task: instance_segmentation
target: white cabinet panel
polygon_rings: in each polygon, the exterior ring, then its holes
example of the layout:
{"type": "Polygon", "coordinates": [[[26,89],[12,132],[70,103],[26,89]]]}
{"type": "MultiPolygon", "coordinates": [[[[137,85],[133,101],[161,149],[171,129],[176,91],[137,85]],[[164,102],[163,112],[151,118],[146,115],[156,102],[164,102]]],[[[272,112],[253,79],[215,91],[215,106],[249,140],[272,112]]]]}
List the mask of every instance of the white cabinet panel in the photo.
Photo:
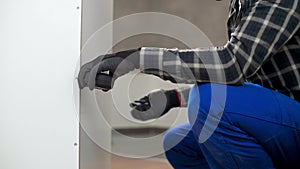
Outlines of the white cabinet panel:
{"type": "Polygon", "coordinates": [[[0,3],[0,18],[1,22],[0,33],[0,75],[1,79],[0,88],[0,113],[2,117],[0,119],[0,168],[5,169],[68,169],[74,169],[78,168],[78,128],[78,107],[74,106],[73,84],[74,78],[74,73],[79,56],[80,47],[80,1],[78,0],[30,0],[26,1],[8,0],[2,0],[0,3]]]}

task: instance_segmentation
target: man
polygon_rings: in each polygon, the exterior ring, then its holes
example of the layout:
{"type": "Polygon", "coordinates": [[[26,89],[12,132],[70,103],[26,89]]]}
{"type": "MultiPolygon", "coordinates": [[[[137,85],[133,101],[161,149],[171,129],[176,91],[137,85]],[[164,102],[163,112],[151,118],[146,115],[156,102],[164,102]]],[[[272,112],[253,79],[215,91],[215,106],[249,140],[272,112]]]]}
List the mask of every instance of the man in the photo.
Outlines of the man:
{"type": "Polygon", "coordinates": [[[230,6],[230,13],[228,21],[229,40],[224,47],[204,48],[185,50],[154,48],[145,48],[130,50],[108,55],[101,56],[83,66],[79,75],[79,84],[81,88],[88,86],[91,90],[97,87],[103,90],[108,90],[112,88],[115,79],[136,68],[143,72],[155,75],[165,80],[169,80],[175,83],[189,83],[197,84],[192,89],[172,90],[168,91],[160,90],[152,93],[133,104],[132,116],[142,120],[157,118],[166,113],[173,107],[188,106],[189,123],[174,128],[168,131],[164,139],[164,146],[167,158],[175,169],[226,168],[230,169],[239,168],[299,168],[300,152],[300,35],[299,29],[300,23],[300,5],[299,0],[232,0],[230,6]],[[160,98],[165,102],[156,102],[160,98]]]}

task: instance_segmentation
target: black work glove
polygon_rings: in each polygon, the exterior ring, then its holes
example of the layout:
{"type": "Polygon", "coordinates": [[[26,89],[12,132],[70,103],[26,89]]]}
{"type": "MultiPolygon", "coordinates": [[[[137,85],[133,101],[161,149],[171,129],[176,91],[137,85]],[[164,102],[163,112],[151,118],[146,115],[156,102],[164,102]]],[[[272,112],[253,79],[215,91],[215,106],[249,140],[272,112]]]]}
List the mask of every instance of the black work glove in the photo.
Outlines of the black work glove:
{"type": "Polygon", "coordinates": [[[140,49],[133,49],[131,50],[127,50],[112,54],[102,55],[91,61],[83,65],[80,70],[78,77],[78,82],[80,89],[87,87],[91,90],[98,88],[105,91],[110,90],[113,86],[115,79],[127,73],[136,68],[139,68],[139,53],[140,49]]]}
{"type": "Polygon", "coordinates": [[[155,119],[160,117],[167,113],[170,109],[177,107],[180,107],[180,98],[179,93],[175,90],[156,90],[144,97],[139,100],[134,101],[134,103],[130,103],[130,105],[133,109],[131,111],[131,115],[135,118],[139,120],[146,121],[146,120],[155,119]]]}

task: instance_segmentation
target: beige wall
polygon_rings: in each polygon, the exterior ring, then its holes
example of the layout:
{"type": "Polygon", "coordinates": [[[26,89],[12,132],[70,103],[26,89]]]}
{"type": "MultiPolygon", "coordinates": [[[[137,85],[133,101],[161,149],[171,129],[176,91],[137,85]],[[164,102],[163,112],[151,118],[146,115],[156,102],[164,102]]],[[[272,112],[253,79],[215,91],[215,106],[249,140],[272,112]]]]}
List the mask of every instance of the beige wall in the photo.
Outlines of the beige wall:
{"type": "MultiPolygon", "coordinates": [[[[228,14],[229,2],[231,0],[224,0],[218,2],[214,0],[114,0],[114,19],[131,14],[141,12],[161,12],[170,14],[178,16],[183,18],[196,25],[199,29],[205,33],[214,45],[223,45],[227,42],[227,37],[226,22],[228,14]]],[[[187,48],[184,44],[178,41],[171,38],[166,37],[157,35],[151,35],[142,35],[134,36],[125,40],[124,40],[114,47],[115,51],[144,46],[151,46],[171,48],[175,47],[180,48],[187,48]]],[[[118,38],[119,37],[114,37],[114,40],[118,38]]]]}
{"type": "MultiPolygon", "coordinates": [[[[110,140],[111,130],[105,124],[102,118],[98,118],[99,112],[95,102],[94,92],[86,88],[80,91],[80,121],[79,162],[79,169],[111,169],[110,158],[110,153],[106,151],[101,147],[99,145],[103,146],[108,149],[110,148],[111,138],[110,140]]],[[[82,11],[81,34],[81,65],[101,54],[106,53],[111,46],[112,42],[112,30],[108,28],[105,32],[96,32],[100,29],[107,23],[112,21],[113,9],[113,2],[110,0],[82,0],[82,11]]],[[[111,99],[104,98],[110,103],[111,103],[111,99]]],[[[107,106],[109,109],[111,106],[107,106]]]]}

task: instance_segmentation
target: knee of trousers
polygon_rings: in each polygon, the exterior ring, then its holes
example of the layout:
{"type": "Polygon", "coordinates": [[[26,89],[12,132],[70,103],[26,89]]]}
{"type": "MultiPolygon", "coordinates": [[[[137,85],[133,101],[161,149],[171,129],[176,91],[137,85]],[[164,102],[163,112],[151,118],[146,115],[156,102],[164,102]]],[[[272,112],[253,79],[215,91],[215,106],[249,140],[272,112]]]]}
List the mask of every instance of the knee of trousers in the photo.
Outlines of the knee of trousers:
{"type": "Polygon", "coordinates": [[[171,149],[177,149],[179,145],[179,144],[186,136],[189,132],[190,131],[188,125],[189,124],[185,124],[185,125],[178,126],[170,129],[166,132],[163,138],[163,147],[165,151],[167,151],[171,149]]]}
{"type": "Polygon", "coordinates": [[[221,119],[222,115],[224,111],[226,99],[226,85],[207,83],[209,84],[198,85],[200,86],[194,86],[190,91],[188,106],[188,116],[190,125],[196,134],[199,135],[202,129],[205,125],[210,126],[217,126],[221,119]]]}
{"type": "Polygon", "coordinates": [[[176,147],[177,144],[175,143],[176,137],[178,134],[178,132],[176,128],[171,128],[173,129],[168,130],[165,134],[163,138],[163,145],[164,151],[167,151],[175,147],[176,147]]]}
{"type": "Polygon", "coordinates": [[[174,145],[172,143],[172,138],[175,133],[174,131],[170,130],[168,130],[165,134],[162,141],[163,145],[164,152],[165,151],[167,151],[171,149],[174,145]]]}

